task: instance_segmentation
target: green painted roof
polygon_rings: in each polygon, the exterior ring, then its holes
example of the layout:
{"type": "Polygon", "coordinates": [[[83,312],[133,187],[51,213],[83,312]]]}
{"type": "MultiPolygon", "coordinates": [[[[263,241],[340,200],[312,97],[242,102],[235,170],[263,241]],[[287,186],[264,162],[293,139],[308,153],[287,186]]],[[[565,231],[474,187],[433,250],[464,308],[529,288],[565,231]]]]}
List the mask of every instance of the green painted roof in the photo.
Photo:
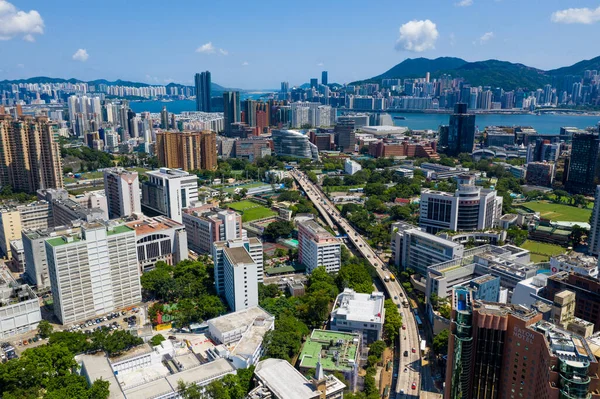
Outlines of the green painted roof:
{"type": "Polygon", "coordinates": [[[353,339],[357,338],[357,334],[348,333],[324,330],[314,330],[310,337],[304,344],[300,357],[301,360],[300,367],[307,368],[315,368],[320,354],[321,358],[321,363],[324,369],[330,371],[350,371],[355,365],[347,361],[352,360],[356,362],[358,346],[353,339]],[[337,352],[338,358],[337,363],[334,357],[337,352]],[[340,339],[344,343],[337,344],[340,339]],[[334,345],[329,347],[332,340],[334,345]]]}
{"type": "Polygon", "coordinates": [[[124,233],[126,232],[133,231],[133,229],[125,225],[118,225],[120,226],[115,226],[112,230],[108,230],[107,233],[108,236],[116,234],[124,233]]]}
{"type": "Polygon", "coordinates": [[[68,242],[64,240],[62,236],[61,237],[57,237],[53,238],[47,240],[48,243],[54,247],[72,243],[80,241],[80,238],[77,236],[71,236],[72,240],[71,242],[68,242]]]}

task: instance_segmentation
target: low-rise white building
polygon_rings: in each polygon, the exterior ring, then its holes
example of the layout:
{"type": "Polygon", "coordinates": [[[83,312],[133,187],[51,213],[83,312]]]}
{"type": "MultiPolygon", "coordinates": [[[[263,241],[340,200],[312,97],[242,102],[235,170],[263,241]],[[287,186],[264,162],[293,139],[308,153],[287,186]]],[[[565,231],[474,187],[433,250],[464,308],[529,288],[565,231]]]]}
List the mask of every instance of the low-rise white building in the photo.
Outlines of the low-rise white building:
{"type": "Polygon", "coordinates": [[[38,298],[31,288],[25,284],[18,284],[7,272],[3,272],[0,276],[0,338],[5,338],[35,330],[42,319],[38,298]]]}
{"type": "Polygon", "coordinates": [[[352,175],[361,170],[362,170],[362,166],[357,162],[348,158],[345,162],[344,167],[345,173],[352,175]]]}
{"type": "Polygon", "coordinates": [[[385,298],[382,292],[374,292],[370,294],[356,293],[354,290],[347,288],[337,297],[331,314],[330,323],[330,329],[334,331],[353,332],[362,332],[363,335],[362,340],[366,343],[370,343],[382,339],[382,333],[385,316],[384,302],[385,298]]]}
{"type": "Polygon", "coordinates": [[[250,308],[224,315],[207,321],[209,334],[221,347],[217,347],[207,353],[210,358],[226,357],[236,369],[241,368],[246,368],[257,364],[264,351],[263,342],[264,337],[267,332],[274,329],[274,317],[260,307],[257,306],[250,308]]]}
{"type": "Polygon", "coordinates": [[[576,273],[594,278],[598,278],[598,259],[595,257],[576,252],[572,252],[551,257],[550,262],[550,270],[552,274],[562,271],[566,271],[572,273],[576,273]]]}

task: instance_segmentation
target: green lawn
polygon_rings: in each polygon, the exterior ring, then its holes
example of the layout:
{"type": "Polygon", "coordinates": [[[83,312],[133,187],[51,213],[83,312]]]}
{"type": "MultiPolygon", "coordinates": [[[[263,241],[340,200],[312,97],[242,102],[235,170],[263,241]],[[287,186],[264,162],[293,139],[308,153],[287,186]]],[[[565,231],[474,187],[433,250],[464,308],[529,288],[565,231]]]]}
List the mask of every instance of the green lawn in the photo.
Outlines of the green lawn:
{"type": "Polygon", "coordinates": [[[233,209],[242,213],[242,222],[248,222],[260,219],[277,215],[277,213],[266,207],[257,203],[246,200],[235,202],[229,204],[228,203],[229,207],[233,209]]]}
{"type": "Polygon", "coordinates": [[[552,220],[553,221],[578,222],[584,222],[588,224],[591,213],[591,209],[584,209],[566,205],[556,204],[545,201],[533,201],[524,203],[521,205],[532,210],[540,213],[540,217],[552,220]]]}
{"type": "Polygon", "coordinates": [[[558,245],[540,242],[535,241],[531,240],[526,240],[524,244],[519,247],[529,250],[531,253],[531,260],[534,262],[544,262],[548,261],[551,256],[561,254],[566,252],[566,249],[558,245]]]}

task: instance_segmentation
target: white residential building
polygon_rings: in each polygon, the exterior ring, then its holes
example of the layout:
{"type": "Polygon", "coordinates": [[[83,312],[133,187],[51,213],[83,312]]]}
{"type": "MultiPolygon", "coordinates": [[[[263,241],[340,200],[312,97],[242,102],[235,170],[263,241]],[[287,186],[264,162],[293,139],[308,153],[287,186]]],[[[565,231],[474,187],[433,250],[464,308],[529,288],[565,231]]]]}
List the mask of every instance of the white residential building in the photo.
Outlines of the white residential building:
{"type": "Polygon", "coordinates": [[[263,256],[262,243],[256,238],[214,242],[212,254],[214,263],[216,292],[225,298],[233,312],[258,305],[258,283],[263,281],[263,256]]]}
{"type": "Polygon", "coordinates": [[[104,170],[104,184],[108,205],[109,217],[112,219],[122,217],[129,216],[135,213],[141,213],[141,200],[138,173],[134,171],[127,171],[122,168],[112,168],[104,170]]]}
{"type": "Polygon", "coordinates": [[[160,168],[159,170],[147,172],[149,180],[143,183],[142,188],[142,204],[149,209],[168,217],[182,224],[182,219],[183,209],[194,205],[198,200],[198,180],[196,176],[179,169],[160,168]]]}
{"type": "Polygon", "coordinates": [[[383,326],[385,317],[384,300],[385,300],[383,292],[374,292],[370,294],[356,293],[353,289],[346,288],[336,299],[331,315],[330,322],[330,329],[334,331],[353,332],[362,332],[363,336],[363,342],[370,343],[382,339],[383,326]]]}
{"type": "Polygon", "coordinates": [[[298,240],[299,262],[306,267],[306,272],[310,273],[319,266],[324,266],[328,273],[333,273],[338,272],[341,264],[341,246],[339,240],[314,221],[310,220],[306,222],[298,225],[298,240]]]}
{"type": "Polygon", "coordinates": [[[362,166],[359,163],[348,158],[345,162],[344,167],[345,173],[352,175],[361,170],[362,170],[362,166]]]}
{"type": "Polygon", "coordinates": [[[83,224],[80,234],[69,234],[45,240],[55,314],[62,324],[69,323],[93,317],[141,303],[141,287],[137,259],[135,231],[127,226],[113,226],[100,223],[83,224]]]}
{"type": "Polygon", "coordinates": [[[189,248],[198,253],[211,253],[213,242],[240,239],[243,237],[241,215],[232,210],[225,210],[206,206],[197,208],[189,208],[184,211],[182,219],[186,228],[189,248]]]}

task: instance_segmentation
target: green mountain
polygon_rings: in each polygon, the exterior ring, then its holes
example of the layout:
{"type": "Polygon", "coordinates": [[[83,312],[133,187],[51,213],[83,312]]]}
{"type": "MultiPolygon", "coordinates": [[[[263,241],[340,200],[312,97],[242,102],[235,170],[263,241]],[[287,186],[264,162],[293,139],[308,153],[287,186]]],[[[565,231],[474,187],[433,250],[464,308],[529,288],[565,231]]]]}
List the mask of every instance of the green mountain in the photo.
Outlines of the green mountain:
{"type": "MultiPolygon", "coordinates": [[[[128,86],[133,87],[158,86],[157,85],[123,80],[109,81],[104,79],[100,79],[89,81],[85,81],[72,78],[68,79],[58,78],[54,78],[41,76],[39,77],[34,77],[26,79],[10,80],[6,80],[0,81],[0,84],[18,84],[25,83],[29,84],[38,83],[38,84],[45,83],[87,83],[91,85],[105,84],[109,86],[128,86]]],[[[216,92],[221,92],[231,90],[213,82],[212,85],[212,90],[216,92]]],[[[185,85],[174,83],[170,83],[165,86],[170,87],[174,86],[181,87],[187,86],[185,85]]]]}
{"type": "Polygon", "coordinates": [[[456,69],[468,63],[468,62],[460,58],[448,57],[441,57],[434,59],[429,59],[420,57],[422,58],[407,59],[393,67],[384,73],[373,78],[378,80],[388,78],[393,78],[415,76],[424,76],[424,72],[430,72],[456,69]]]}
{"type": "Polygon", "coordinates": [[[512,90],[520,88],[527,90],[535,90],[555,81],[566,75],[583,75],[585,70],[600,70],[600,57],[582,61],[566,67],[546,71],[527,66],[522,64],[496,60],[491,60],[472,62],[468,62],[458,58],[442,57],[435,59],[418,58],[405,60],[382,74],[353,84],[372,82],[379,82],[385,78],[407,78],[424,77],[426,73],[430,72],[432,78],[437,78],[445,74],[455,78],[462,78],[473,86],[482,86],[501,87],[506,90],[512,90]]]}

